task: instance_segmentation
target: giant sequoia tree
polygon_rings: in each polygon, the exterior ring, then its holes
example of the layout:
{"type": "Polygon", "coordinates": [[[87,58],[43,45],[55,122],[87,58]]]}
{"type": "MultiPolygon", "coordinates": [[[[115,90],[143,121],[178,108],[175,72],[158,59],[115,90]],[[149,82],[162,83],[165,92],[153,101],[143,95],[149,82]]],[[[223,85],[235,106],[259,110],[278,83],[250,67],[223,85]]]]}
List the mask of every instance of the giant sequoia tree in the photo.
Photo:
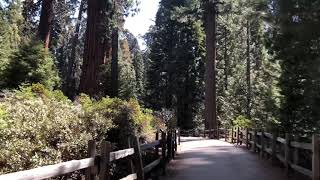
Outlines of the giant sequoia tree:
{"type": "Polygon", "coordinates": [[[43,0],[42,3],[41,13],[40,17],[40,21],[38,31],[38,35],[39,37],[44,43],[45,48],[49,48],[50,38],[51,31],[52,27],[53,13],[53,0],[43,0]]]}
{"type": "Polygon", "coordinates": [[[205,125],[207,129],[217,129],[217,106],[216,77],[216,22],[216,4],[212,1],[205,1],[204,5],[205,9],[205,21],[206,43],[206,59],[205,82],[205,125]]]}
{"type": "Polygon", "coordinates": [[[105,86],[105,82],[102,78],[102,65],[105,64],[107,59],[109,55],[110,41],[110,32],[111,22],[110,13],[112,9],[112,5],[110,1],[96,0],[88,0],[87,21],[86,36],[84,58],[82,68],[82,72],[80,84],[79,91],[83,93],[86,93],[91,96],[98,96],[100,97],[104,95],[105,86]]]}

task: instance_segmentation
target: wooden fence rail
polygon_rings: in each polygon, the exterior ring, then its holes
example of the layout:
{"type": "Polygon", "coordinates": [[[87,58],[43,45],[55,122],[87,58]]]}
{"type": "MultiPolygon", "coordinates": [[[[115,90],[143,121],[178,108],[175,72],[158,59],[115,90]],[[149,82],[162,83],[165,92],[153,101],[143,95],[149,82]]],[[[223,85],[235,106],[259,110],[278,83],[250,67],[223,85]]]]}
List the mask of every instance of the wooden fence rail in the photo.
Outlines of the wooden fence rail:
{"type": "Polygon", "coordinates": [[[96,154],[96,142],[92,141],[88,141],[88,158],[79,160],[73,160],[52,165],[45,166],[23,171],[0,175],[0,180],[38,180],[56,177],[84,169],[85,171],[85,180],[96,180],[98,175],[100,180],[109,180],[110,176],[109,172],[110,168],[110,163],[128,157],[128,161],[133,161],[135,171],[120,180],[145,180],[145,175],[149,173],[157,167],[161,167],[165,171],[167,163],[174,157],[177,151],[177,147],[180,142],[179,133],[177,130],[170,130],[166,133],[161,131],[161,138],[159,141],[159,132],[157,132],[155,142],[140,145],[138,137],[134,137],[133,142],[133,148],[124,149],[119,151],[111,152],[111,143],[107,141],[102,141],[100,144],[100,155],[96,154]],[[143,166],[142,156],[142,152],[147,150],[154,150],[158,156],[158,158],[149,164],[143,166]],[[161,148],[161,157],[159,154],[159,148],[161,148]]]}
{"type": "Polygon", "coordinates": [[[275,133],[269,133],[261,131],[236,128],[237,129],[231,129],[226,132],[225,136],[226,141],[233,143],[241,144],[244,143],[248,149],[254,152],[259,152],[261,157],[267,156],[271,157],[273,161],[277,160],[281,162],[284,166],[287,174],[293,170],[300,173],[308,177],[313,180],[320,180],[320,136],[316,134],[312,136],[312,142],[308,143],[303,142],[299,142],[299,138],[295,136],[295,137],[287,133],[284,137],[280,137],[275,133]],[[299,163],[299,151],[308,149],[312,154],[312,168],[311,170],[305,167],[302,167],[299,163]],[[284,152],[280,153],[282,149],[284,152]]]}

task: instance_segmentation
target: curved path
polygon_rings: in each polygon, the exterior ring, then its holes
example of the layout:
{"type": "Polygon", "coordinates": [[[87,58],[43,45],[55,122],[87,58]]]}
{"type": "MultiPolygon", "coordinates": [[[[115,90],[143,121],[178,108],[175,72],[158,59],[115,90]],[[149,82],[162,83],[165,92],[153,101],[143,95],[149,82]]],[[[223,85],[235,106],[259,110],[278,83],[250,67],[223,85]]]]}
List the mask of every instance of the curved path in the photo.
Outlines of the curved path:
{"type": "Polygon", "coordinates": [[[168,180],[287,180],[284,170],[277,166],[272,166],[270,162],[260,158],[257,154],[254,154],[240,147],[236,147],[233,145],[223,141],[191,138],[183,138],[180,148],[181,148],[177,158],[170,163],[168,167],[167,173],[168,174],[161,179],[168,180]]]}

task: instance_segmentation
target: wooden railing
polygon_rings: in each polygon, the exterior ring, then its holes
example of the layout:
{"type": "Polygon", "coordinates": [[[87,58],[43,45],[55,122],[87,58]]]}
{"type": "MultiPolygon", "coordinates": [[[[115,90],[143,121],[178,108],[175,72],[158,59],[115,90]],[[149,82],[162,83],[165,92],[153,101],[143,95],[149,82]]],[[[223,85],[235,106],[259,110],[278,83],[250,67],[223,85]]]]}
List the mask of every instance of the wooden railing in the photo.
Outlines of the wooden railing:
{"type": "Polygon", "coordinates": [[[145,175],[149,173],[157,167],[161,167],[165,173],[167,163],[174,158],[178,149],[179,139],[179,134],[177,130],[171,130],[166,133],[161,131],[161,138],[159,141],[159,133],[156,134],[156,139],[154,142],[140,145],[138,137],[133,137],[133,148],[124,149],[119,151],[111,152],[111,143],[107,141],[102,141],[100,144],[100,155],[96,154],[97,151],[96,146],[96,142],[92,141],[88,141],[88,158],[79,160],[73,160],[57,164],[40,167],[33,169],[11,173],[9,174],[0,175],[0,180],[38,180],[56,177],[84,169],[85,171],[85,180],[95,180],[97,176],[101,179],[110,179],[109,169],[110,171],[110,163],[126,157],[130,163],[135,165],[131,169],[135,171],[120,180],[132,180],[136,179],[141,180],[145,180],[145,175]],[[143,165],[142,156],[142,152],[147,150],[154,150],[158,157],[156,160],[145,166],[143,165]],[[161,156],[158,152],[161,147],[161,156]]]}
{"type": "Polygon", "coordinates": [[[277,161],[281,162],[284,166],[287,174],[292,170],[300,173],[314,180],[320,180],[320,135],[312,135],[312,142],[308,143],[303,142],[299,142],[299,138],[291,135],[287,133],[284,137],[280,137],[275,133],[269,133],[261,131],[236,128],[229,130],[226,134],[226,141],[233,143],[241,144],[245,144],[247,148],[254,152],[258,152],[261,157],[267,156],[271,157],[273,161],[277,161]],[[309,158],[312,159],[312,168],[310,169],[303,167],[299,164],[299,158],[300,160],[299,151],[306,150],[312,152],[312,157],[309,158]],[[281,149],[284,151],[283,153],[281,149]]]}
{"type": "Polygon", "coordinates": [[[219,139],[220,138],[224,137],[224,132],[225,130],[221,128],[220,127],[218,132],[217,134],[217,130],[211,129],[212,130],[204,129],[200,129],[194,130],[196,129],[185,130],[181,130],[181,136],[185,136],[186,137],[190,136],[197,137],[215,137],[219,139]]]}

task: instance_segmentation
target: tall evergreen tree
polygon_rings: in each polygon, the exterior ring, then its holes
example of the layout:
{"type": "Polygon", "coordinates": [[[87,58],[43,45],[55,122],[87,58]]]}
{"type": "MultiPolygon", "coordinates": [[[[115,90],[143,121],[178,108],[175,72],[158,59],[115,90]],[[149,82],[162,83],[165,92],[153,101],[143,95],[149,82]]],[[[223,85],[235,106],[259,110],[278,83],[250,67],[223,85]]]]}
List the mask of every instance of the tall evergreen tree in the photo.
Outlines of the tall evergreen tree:
{"type": "Polygon", "coordinates": [[[217,70],[218,120],[222,123],[228,125],[233,125],[234,120],[239,116],[245,117],[251,121],[251,125],[255,127],[260,127],[271,128],[278,123],[279,119],[279,92],[277,84],[279,75],[279,65],[275,62],[271,62],[272,56],[268,55],[265,42],[267,29],[263,15],[267,7],[267,1],[233,1],[226,1],[218,18],[218,41],[217,70]]]}
{"type": "Polygon", "coordinates": [[[110,47],[110,43],[111,23],[110,13],[112,9],[112,5],[109,1],[93,0],[89,0],[88,3],[87,18],[86,39],[84,57],[82,68],[82,72],[79,89],[80,92],[89,94],[91,96],[100,97],[104,95],[105,86],[102,73],[102,67],[106,62],[108,55],[110,47]]]}
{"type": "Polygon", "coordinates": [[[0,8],[0,89],[5,88],[5,81],[6,81],[4,73],[8,66],[10,59],[10,58],[14,52],[18,49],[19,45],[22,41],[22,30],[19,28],[22,27],[24,23],[23,18],[21,14],[22,10],[22,4],[20,0],[14,0],[9,2],[8,6],[4,7],[6,6],[0,8]]]}
{"type": "Polygon", "coordinates": [[[143,103],[142,101],[145,96],[145,90],[146,72],[145,74],[146,69],[144,60],[143,53],[140,48],[137,38],[131,33],[128,31],[124,31],[124,35],[126,38],[128,42],[130,53],[131,51],[131,57],[133,64],[135,72],[135,78],[136,86],[135,88],[136,96],[141,103],[143,103]]]}
{"type": "Polygon", "coordinates": [[[212,1],[204,1],[205,10],[205,14],[204,12],[205,20],[206,43],[206,56],[205,87],[205,125],[207,129],[217,129],[217,103],[216,70],[217,36],[217,21],[216,23],[217,13],[216,2],[212,1]]]}
{"type": "Polygon", "coordinates": [[[320,2],[316,0],[303,1],[293,0],[281,0],[277,1],[271,1],[272,10],[270,13],[274,23],[272,27],[273,47],[276,57],[274,58],[280,61],[282,71],[280,83],[282,97],[281,102],[281,126],[283,131],[299,133],[304,134],[319,131],[320,106],[319,101],[320,96],[319,91],[320,78],[319,64],[320,66],[319,53],[319,39],[320,33],[319,12],[320,2]]]}
{"type": "Polygon", "coordinates": [[[162,0],[156,17],[156,22],[152,36],[152,43],[150,49],[150,63],[148,71],[147,97],[149,106],[157,110],[164,108],[172,109],[176,112],[178,124],[183,129],[195,128],[195,117],[199,111],[203,96],[202,94],[203,88],[203,76],[204,36],[200,14],[200,2],[196,0],[174,1],[162,0]]]}
{"type": "Polygon", "coordinates": [[[54,9],[53,5],[54,1],[52,0],[43,0],[42,3],[41,13],[40,16],[40,20],[38,28],[38,33],[39,39],[43,41],[44,42],[44,46],[45,48],[49,48],[50,38],[52,28],[52,24],[54,13],[53,11],[54,9]]]}

